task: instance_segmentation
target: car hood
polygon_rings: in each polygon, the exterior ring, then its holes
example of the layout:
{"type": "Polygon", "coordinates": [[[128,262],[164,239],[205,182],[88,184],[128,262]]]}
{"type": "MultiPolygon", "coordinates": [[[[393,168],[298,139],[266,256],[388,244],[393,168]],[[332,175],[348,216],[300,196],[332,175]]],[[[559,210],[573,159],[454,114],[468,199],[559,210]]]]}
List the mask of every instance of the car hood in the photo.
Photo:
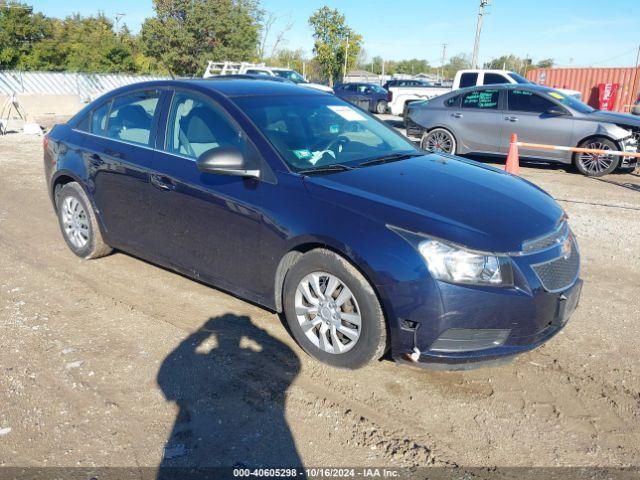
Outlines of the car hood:
{"type": "Polygon", "coordinates": [[[599,111],[599,110],[585,115],[590,119],[588,120],[595,120],[603,122],[615,123],[615,124],[631,126],[636,127],[640,127],[640,117],[628,114],[606,111],[599,111]]]}
{"type": "Polygon", "coordinates": [[[328,175],[304,177],[309,193],[320,200],[334,203],[336,207],[350,209],[355,215],[364,215],[382,223],[448,240],[474,249],[495,252],[512,252],[521,250],[523,241],[548,233],[556,227],[564,212],[549,195],[531,183],[482,164],[448,155],[432,154],[390,163],[366,167],[328,175]]]}

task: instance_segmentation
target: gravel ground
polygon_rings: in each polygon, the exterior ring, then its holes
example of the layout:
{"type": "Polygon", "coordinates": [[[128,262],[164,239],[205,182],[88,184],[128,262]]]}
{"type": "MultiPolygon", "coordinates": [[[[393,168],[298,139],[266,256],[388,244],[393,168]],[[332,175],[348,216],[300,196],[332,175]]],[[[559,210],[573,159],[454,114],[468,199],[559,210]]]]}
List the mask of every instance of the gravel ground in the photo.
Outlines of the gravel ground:
{"type": "Polygon", "coordinates": [[[549,343],[503,367],[460,372],[434,372],[385,361],[355,372],[337,371],[310,360],[289,337],[278,316],[229,295],[119,252],[95,261],[79,261],[64,244],[46,194],[41,162],[41,139],[14,133],[0,138],[0,323],[3,332],[0,353],[0,466],[158,466],[164,457],[166,465],[244,465],[371,466],[461,465],[468,466],[636,466],[640,464],[640,313],[640,255],[636,240],[640,235],[640,173],[616,174],[597,181],[558,168],[523,166],[522,175],[553,194],[567,211],[581,247],[585,285],[581,304],[564,331],[549,343]]]}

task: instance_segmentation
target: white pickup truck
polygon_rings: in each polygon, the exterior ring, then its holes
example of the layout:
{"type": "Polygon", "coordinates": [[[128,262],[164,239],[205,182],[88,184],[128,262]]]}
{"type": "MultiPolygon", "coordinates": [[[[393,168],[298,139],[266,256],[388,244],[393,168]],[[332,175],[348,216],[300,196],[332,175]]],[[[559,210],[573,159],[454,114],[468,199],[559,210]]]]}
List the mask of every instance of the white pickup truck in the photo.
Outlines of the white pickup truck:
{"type": "MultiPolygon", "coordinates": [[[[511,83],[512,84],[521,84],[534,83],[514,72],[503,70],[461,70],[456,73],[452,87],[425,86],[415,87],[403,87],[401,86],[389,88],[388,105],[390,112],[395,115],[404,115],[406,106],[413,101],[430,99],[457,89],[474,86],[511,83]]],[[[581,92],[573,90],[557,89],[567,95],[581,99],[581,92]]]]}

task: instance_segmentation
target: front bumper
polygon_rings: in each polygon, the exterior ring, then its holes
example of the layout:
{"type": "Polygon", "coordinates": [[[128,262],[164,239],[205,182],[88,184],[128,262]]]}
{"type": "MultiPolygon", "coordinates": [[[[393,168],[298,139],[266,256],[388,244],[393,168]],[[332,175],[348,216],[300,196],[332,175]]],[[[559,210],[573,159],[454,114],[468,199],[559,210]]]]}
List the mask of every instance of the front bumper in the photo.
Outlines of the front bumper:
{"type": "Polygon", "coordinates": [[[396,360],[441,367],[458,369],[472,364],[507,358],[538,347],[556,335],[566,324],[579,302],[582,285],[579,275],[579,253],[577,244],[571,235],[571,248],[564,242],[538,252],[511,257],[514,270],[514,287],[502,288],[451,284],[431,279],[397,283],[380,290],[388,317],[391,312],[391,356],[396,360]]]}

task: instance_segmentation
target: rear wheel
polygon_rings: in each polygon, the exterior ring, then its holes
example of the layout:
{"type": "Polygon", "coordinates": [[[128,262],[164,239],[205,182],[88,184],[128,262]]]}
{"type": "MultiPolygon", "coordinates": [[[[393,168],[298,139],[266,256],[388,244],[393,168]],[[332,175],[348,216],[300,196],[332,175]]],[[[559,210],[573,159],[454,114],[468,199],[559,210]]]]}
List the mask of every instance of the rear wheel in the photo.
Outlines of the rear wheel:
{"type": "Polygon", "coordinates": [[[387,102],[383,100],[377,101],[375,109],[377,114],[382,114],[386,113],[387,109],[387,102]]]}
{"type": "Polygon", "coordinates": [[[308,354],[321,361],[338,368],[356,369],[380,358],[386,349],[386,326],[381,307],[372,287],[359,271],[343,258],[329,250],[317,249],[305,254],[294,264],[286,275],[283,296],[284,313],[291,332],[298,343],[308,354]]]}
{"type": "MultiPolygon", "coordinates": [[[[619,164],[620,160],[619,156],[601,154],[587,153],[576,153],[574,155],[574,163],[579,172],[590,177],[599,177],[612,172],[619,164]]],[[[601,137],[595,137],[582,142],[578,147],[585,148],[603,150],[617,150],[615,143],[608,139],[601,137]]]]}
{"type": "Polygon", "coordinates": [[[437,128],[424,133],[420,144],[422,149],[430,152],[439,153],[445,153],[456,154],[456,143],[455,138],[451,132],[443,128],[437,128]]]}
{"type": "Polygon", "coordinates": [[[63,186],[56,195],[56,201],[59,224],[64,238],[71,251],[81,258],[89,259],[98,258],[111,253],[112,249],[103,240],[96,217],[90,202],[86,194],[77,182],[72,182],[63,186]]]}

